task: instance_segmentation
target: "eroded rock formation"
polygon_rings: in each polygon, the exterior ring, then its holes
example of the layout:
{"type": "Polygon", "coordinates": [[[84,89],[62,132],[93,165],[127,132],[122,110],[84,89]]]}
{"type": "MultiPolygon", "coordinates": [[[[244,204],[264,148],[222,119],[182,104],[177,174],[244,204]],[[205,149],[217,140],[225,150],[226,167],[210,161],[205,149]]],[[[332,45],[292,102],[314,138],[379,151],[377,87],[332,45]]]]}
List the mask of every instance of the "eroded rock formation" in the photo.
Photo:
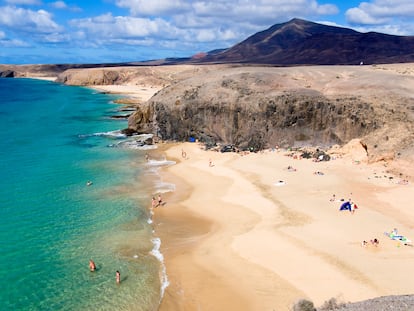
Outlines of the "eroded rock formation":
{"type": "Polygon", "coordinates": [[[341,85],[340,91],[333,91],[333,87],[328,90],[328,86],[337,80],[337,76],[330,76],[326,74],[312,86],[312,81],[287,74],[286,69],[268,68],[227,68],[181,81],[163,89],[146,103],[138,107],[136,112],[129,118],[129,128],[140,132],[153,133],[162,139],[184,141],[192,137],[208,144],[220,143],[233,144],[242,149],[251,148],[258,150],[277,145],[287,147],[306,145],[328,146],[335,144],[343,144],[354,138],[360,137],[370,157],[379,157],[407,146],[414,141],[412,116],[407,113],[413,107],[413,100],[409,98],[402,99],[391,94],[387,97],[381,97],[374,90],[367,95],[357,89],[348,92],[347,80],[341,85]],[[404,110],[401,106],[404,99],[404,110]]]}

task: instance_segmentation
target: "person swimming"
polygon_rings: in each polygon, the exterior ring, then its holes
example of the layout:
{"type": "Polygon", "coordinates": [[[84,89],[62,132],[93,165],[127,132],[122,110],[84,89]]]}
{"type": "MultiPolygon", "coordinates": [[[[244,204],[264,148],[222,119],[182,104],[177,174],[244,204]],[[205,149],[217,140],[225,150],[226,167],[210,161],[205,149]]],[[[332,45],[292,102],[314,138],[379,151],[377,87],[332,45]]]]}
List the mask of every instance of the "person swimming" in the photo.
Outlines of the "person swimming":
{"type": "Polygon", "coordinates": [[[91,272],[94,272],[96,270],[96,266],[93,260],[91,258],[89,261],[89,267],[91,272]]]}

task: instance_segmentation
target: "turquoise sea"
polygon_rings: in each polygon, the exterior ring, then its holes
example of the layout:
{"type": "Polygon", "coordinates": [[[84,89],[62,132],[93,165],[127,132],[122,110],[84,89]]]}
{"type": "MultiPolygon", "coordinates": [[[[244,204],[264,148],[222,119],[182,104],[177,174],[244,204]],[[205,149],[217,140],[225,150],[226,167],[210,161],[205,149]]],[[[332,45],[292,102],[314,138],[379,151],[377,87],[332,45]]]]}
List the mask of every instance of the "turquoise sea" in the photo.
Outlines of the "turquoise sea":
{"type": "Polygon", "coordinates": [[[154,169],[159,163],[148,164],[145,160],[145,150],[121,147],[125,139],[117,130],[127,127],[127,121],[110,118],[119,113],[120,106],[111,102],[115,97],[98,93],[91,89],[68,86],[46,81],[27,79],[0,79],[0,241],[1,245],[0,268],[0,298],[2,310],[157,310],[167,281],[159,248],[160,242],[155,235],[148,219],[148,208],[157,176],[154,169]],[[98,267],[96,272],[89,272],[88,263],[92,257],[98,267]],[[121,272],[121,284],[115,284],[115,270],[121,272]],[[94,183],[90,186],[85,185],[88,180],[94,183]]]}

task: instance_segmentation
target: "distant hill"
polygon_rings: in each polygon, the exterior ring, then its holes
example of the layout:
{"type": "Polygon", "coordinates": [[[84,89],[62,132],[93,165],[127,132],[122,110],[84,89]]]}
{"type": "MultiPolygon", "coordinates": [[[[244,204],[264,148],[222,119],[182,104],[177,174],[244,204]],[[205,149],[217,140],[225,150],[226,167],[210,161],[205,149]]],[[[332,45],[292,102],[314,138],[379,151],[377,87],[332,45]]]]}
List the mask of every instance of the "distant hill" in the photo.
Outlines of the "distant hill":
{"type": "Polygon", "coordinates": [[[216,49],[187,57],[158,59],[143,61],[116,63],[88,64],[21,65],[0,65],[0,77],[15,77],[31,75],[40,76],[55,76],[68,69],[139,66],[156,66],[180,64],[250,64],[283,66],[306,65],[342,65],[373,64],[414,63],[414,36],[397,36],[373,32],[363,33],[351,29],[324,25],[295,18],[286,23],[276,24],[266,30],[257,33],[230,48],[224,49],[216,49]]]}
{"type": "Polygon", "coordinates": [[[203,59],[197,59],[197,62],[270,64],[275,65],[328,65],[363,64],[395,63],[414,62],[414,36],[397,36],[372,32],[362,33],[350,29],[325,25],[298,19],[293,19],[288,22],[275,25],[266,30],[257,33],[228,49],[213,53],[208,53],[203,59]]]}

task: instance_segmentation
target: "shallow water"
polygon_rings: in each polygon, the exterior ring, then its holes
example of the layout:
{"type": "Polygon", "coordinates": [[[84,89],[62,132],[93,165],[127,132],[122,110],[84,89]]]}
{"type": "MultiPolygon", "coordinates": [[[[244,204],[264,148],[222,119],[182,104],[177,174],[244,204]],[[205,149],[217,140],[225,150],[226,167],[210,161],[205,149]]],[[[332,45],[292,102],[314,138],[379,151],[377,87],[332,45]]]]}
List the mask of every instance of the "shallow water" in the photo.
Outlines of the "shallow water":
{"type": "Polygon", "coordinates": [[[65,86],[51,82],[27,79],[0,79],[0,94],[2,99],[0,105],[0,241],[2,248],[0,277],[1,281],[0,299],[3,310],[157,310],[161,297],[162,283],[166,281],[161,263],[162,256],[157,250],[159,244],[148,222],[147,204],[150,200],[152,184],[147,182],[149,167],[144,159],[145,151],[128,148],[114,147],[125,139],[116,131],[127,126],[126,121],[110,119],[119,106],[112,103],[112,97],[85,88],[65,86]],[[94,259],[98,268],[95,273],[87,270],[90,257],[94,259]],[[121,271],[121,284],[117,286],[115,279],[115,270],[121,271]],[[88,180],[94,183],[90,186],[85,185],[88,180]]]}

